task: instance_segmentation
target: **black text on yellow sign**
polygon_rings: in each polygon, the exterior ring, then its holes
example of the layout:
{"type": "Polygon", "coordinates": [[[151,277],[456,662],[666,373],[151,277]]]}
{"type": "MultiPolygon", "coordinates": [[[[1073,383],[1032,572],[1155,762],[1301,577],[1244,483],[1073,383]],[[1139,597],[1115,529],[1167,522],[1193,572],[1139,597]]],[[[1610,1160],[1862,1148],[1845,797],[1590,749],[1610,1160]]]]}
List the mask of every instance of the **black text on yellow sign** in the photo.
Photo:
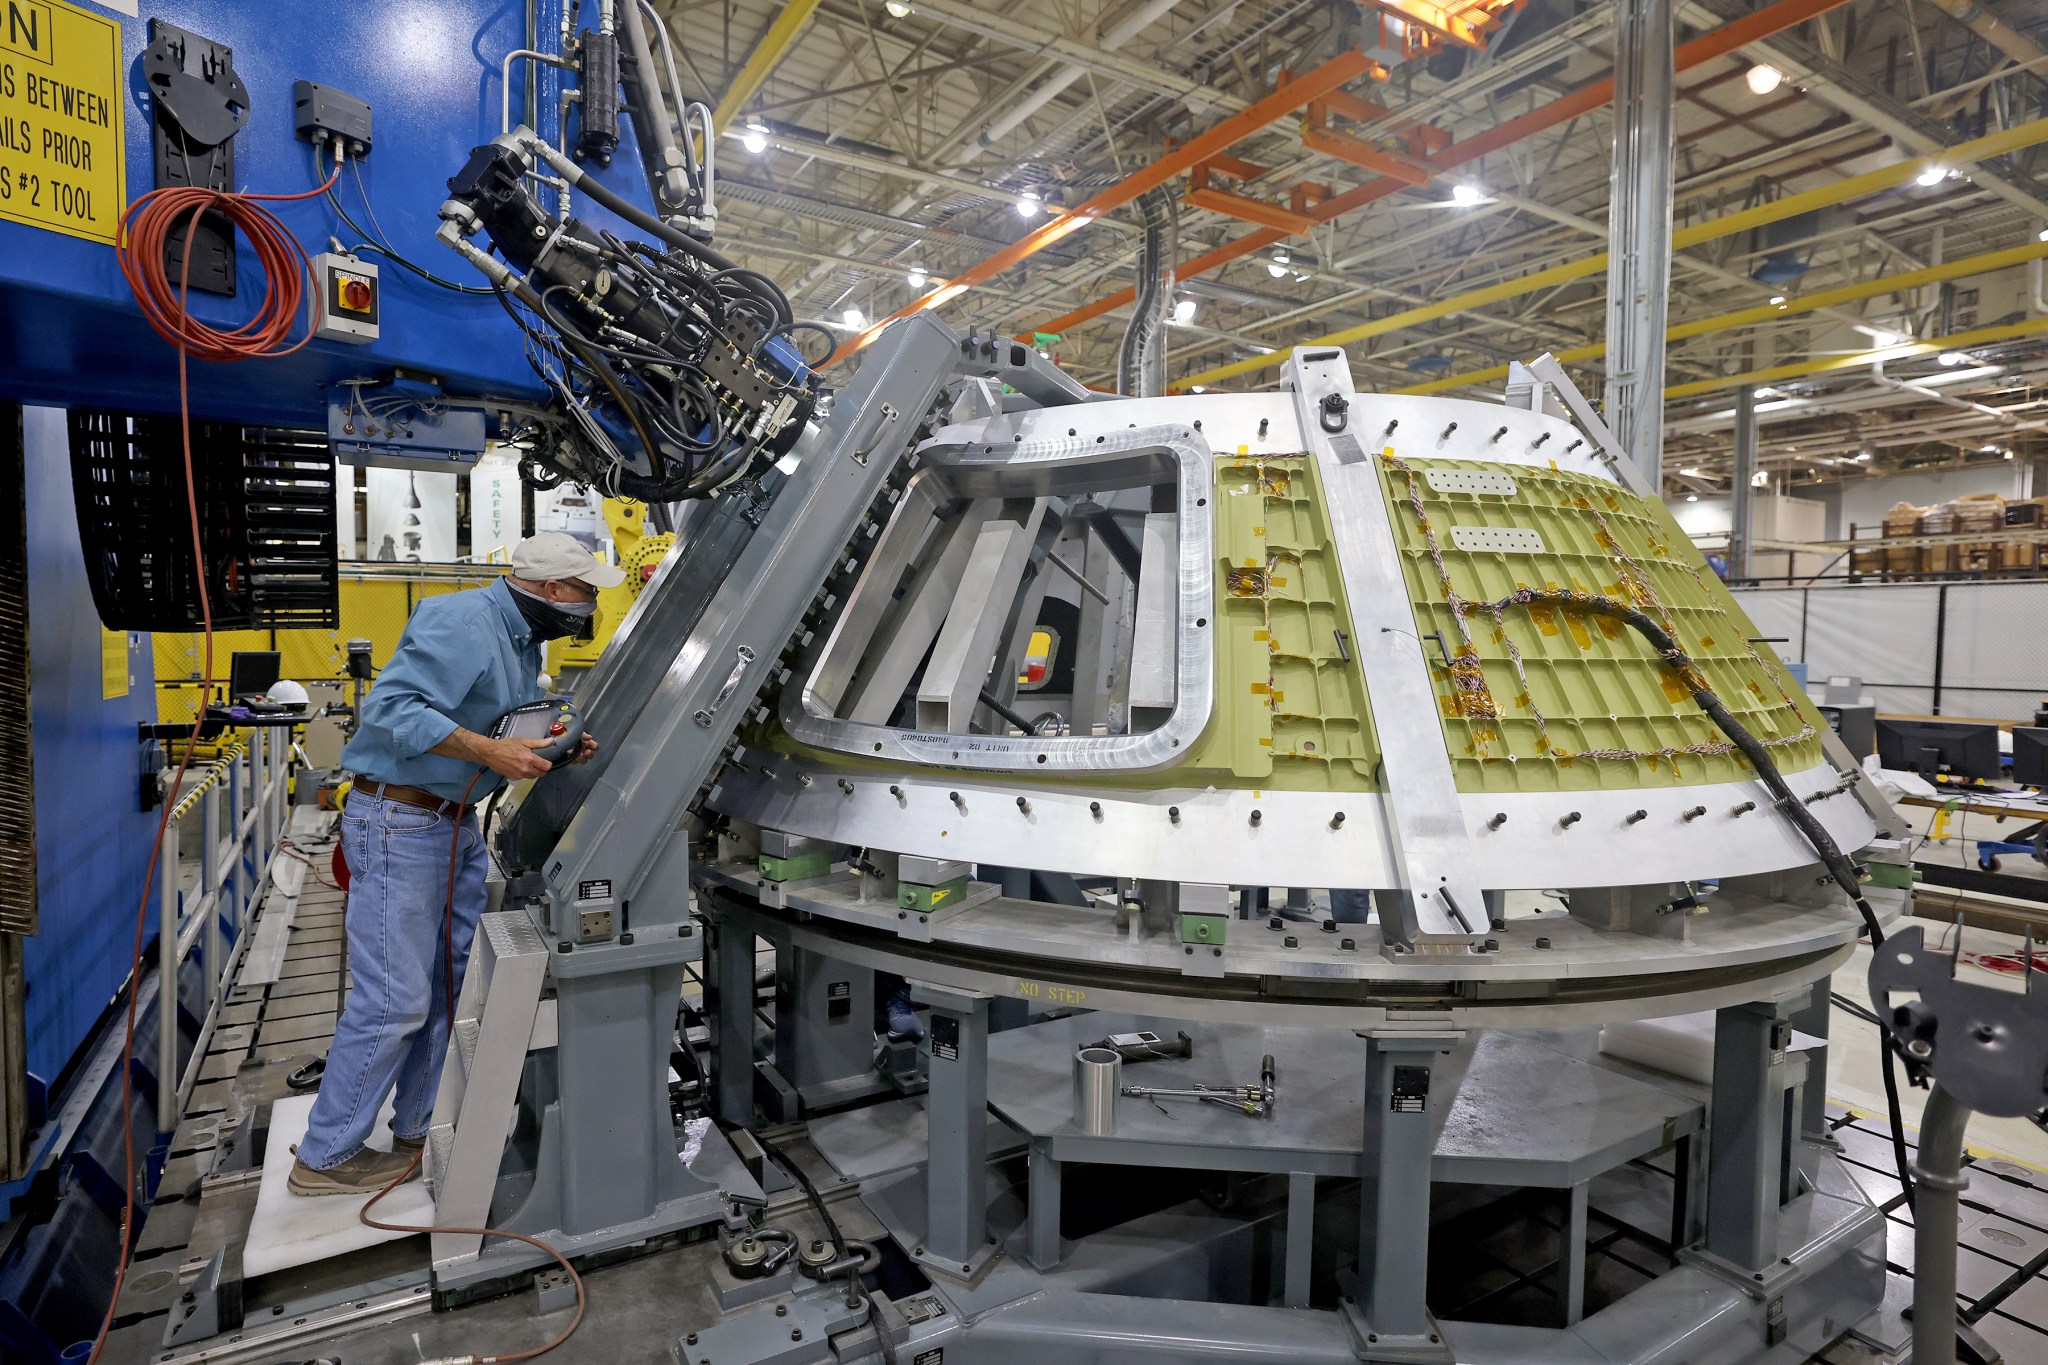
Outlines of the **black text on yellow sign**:
{"type": "Polygon", "coordinates": [[[0,0],[0,218],[113,244],[125,201],[120,24],[57,0],[0,0]]]}

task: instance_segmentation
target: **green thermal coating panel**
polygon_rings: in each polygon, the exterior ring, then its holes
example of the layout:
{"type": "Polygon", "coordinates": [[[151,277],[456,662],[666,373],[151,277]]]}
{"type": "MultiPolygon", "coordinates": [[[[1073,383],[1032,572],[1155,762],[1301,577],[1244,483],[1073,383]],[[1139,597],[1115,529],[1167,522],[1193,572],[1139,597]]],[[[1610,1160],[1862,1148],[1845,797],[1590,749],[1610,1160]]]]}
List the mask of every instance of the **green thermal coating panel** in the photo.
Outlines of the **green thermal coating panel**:
{"type": "Polygon", "coordinates": [[[771,882],[786,882],[824,876],[831,871],[831,857],[828,849],[785,858],[777,858],[764,855],[759,858],[759,870],[762,878],[771,882]]]}
{"type": "Polygon", "coordinates": [[[899,882],[898,908],[924,913],[960,905],[967,891],[968,878],[960,877],[935,886],[899,882]]]}
{"type": "Polygon", "coordinates": [[[1219,785],[1264,785],[1283,790],[1375,791],[1378,752],[1324,499],[1314,462],[1302,454],[1252,456],[1242,453],[1217,459],[1215,478],[1215,701],[1211,723],[1185,762],[1160,774],[1166,781],[1185,785],[1194,770],[1209,770],[1219,785]]]}
{"type": "Polygon", "coordinates": [[[1576,590],[1633,604],[1667,629],[1741,723],[1771,747],[1780,770],[1793,773],[1821,761],[1820,721],[1771,653],[1749,643],[1755,630],[1658,500],[1641,498],[1603,479],[1551,467],[1403,458],[1395,447],[1379,460],[1411,601],[1435,679],[1437,703],[1460,791],[1529,791],[1622,789],[1736,781],[1753,775],[1749,765],[1694,702],[1677,670],[1658,659],[1645,639],[1619,620],[1576,609],[1502,602],[1521,588],[1576,590]]]}
{"type": "Polygon", "coordinates": [[[1183,943],[1192,944],[1221,945],[1225,943],[1229,920],[1226,916],[1214,915],[1184,914],[1179,917],[1183,943]]]}

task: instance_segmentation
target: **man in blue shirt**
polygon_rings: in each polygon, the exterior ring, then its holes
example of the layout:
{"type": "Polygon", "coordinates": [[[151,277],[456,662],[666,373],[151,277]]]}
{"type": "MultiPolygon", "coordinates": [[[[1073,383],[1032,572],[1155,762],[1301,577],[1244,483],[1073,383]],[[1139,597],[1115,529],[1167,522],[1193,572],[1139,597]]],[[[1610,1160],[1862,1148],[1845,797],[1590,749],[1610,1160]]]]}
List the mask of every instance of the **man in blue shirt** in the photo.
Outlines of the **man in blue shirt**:
{"type": "MultiPolygon", "coordinates": [[[[514,706],[540,699],[541,646],[549,639],[591,634],[598,589],[617,585],[625,576],[566,535],[548,531],[525,540],[513,551],[509,575],[486,587],[427,599],[419,605],[363,704],[358,730],[341,755],[341,765],[357,775],[340,824],[350,882],[346,921],[352,991],[338,1021],[318,1094],[288,1182],[294,1195],[364,1194],[391,1184],[413,1164],[424,1144],[446,1049],[450,1002],[466,965],[475,926],[485,903],[486,853],[473,805],[507,782],[535,778],[551,768],[532,751],[549,741],[488,738],[493,722],[514,706]],[[393,1102],[391,1151],[367,1145],[387,1097],[393,1102]]],[[[594,753],[597,741],[586,736],[574,763],[594,753]]]]}

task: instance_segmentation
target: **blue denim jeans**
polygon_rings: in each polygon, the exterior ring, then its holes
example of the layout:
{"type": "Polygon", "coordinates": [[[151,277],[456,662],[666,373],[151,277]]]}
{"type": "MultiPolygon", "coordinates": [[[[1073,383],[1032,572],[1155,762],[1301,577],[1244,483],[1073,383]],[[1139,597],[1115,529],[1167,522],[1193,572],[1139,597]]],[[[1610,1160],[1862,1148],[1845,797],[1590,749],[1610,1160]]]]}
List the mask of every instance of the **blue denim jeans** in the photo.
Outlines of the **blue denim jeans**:
{"type": "Polygon", "coordinates": [[[334,1035],[298,1159],[313,1169],[328,1169],[362,1150],[387,1097],[396,1090],[392,1125],[397,1135],[417,1139],[429,1126],[448,1038],[449,932],[443,925],[448,898],[452,840],[456,840],[452,927],[452,981],[458,994],[479,915],[485,904],[486,851],[473,814],[465,814],[458,837],[450,817],[357,791],[349,797],[339,825],[351,880],[346,913],[348,958],[353,984],[334,1035]]]}

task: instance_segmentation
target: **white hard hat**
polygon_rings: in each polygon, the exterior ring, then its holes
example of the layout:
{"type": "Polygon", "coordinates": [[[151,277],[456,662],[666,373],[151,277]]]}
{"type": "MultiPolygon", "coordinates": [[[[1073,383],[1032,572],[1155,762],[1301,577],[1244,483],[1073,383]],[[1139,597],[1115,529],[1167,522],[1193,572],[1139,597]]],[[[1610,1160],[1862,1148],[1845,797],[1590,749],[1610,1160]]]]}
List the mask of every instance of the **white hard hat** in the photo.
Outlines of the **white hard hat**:
{"type": "Polygon", "coordinates": [[[597,589],[615,587],[625,580],[623,570],[600,560],[578,540],[562,532],[545,531],[524,539],[514,549],[510,557],[511,570],[518,578],[532,582],[552,580],[575,580],[597,589]]]}
{"type": "Polygon", "coordinates": [[[272,703],[303,708],[309,704],[309,695],[306,688],[299,682],[289,679],[282,679],[272,686],[266,696],[266,700],[272,703]]]}

